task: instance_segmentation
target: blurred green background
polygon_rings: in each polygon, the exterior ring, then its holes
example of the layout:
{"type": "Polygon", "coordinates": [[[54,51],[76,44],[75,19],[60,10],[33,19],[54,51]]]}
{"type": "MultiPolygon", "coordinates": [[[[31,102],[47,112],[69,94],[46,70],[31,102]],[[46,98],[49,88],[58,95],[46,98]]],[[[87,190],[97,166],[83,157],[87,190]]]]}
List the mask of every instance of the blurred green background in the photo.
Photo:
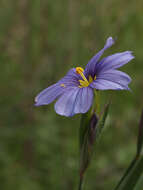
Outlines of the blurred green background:
{"type": "Polygon", "coordinates": [[[109,96],[112,96],[112,104],[104,133],[98,146],[91,165],[87,172],[84,187],[85,190],[102,189],[111,190],[115,186],[134,155],[136,144],[137,128],[141,110],[143,106],[143,1],[127,0],[65,0],[0,0],[0,78],[0,94],[0,165],[0,190],[55,190],[59,189],[66,190],[70,190],[77,189],[78,179],[78,133],[80,118],[80,114],[70,118],[58,116],[54,111],[53,104],[42,107],[34,107],[34,97],[42,90],[55,82],[65,75],[68,70],[72,67],[80,66],[84,67],[92,56],[103,47],[107,37],[112,36],[116,39],[116,44],[103,55],[129,50],[133,51],[135,58],[132,62],[126,65],[122,70],[128,73],[133,79],[131,86],[132,92],[113,92],[109,91],[103,92],[103,96],[102,100],[106,102],[109,96]]]}

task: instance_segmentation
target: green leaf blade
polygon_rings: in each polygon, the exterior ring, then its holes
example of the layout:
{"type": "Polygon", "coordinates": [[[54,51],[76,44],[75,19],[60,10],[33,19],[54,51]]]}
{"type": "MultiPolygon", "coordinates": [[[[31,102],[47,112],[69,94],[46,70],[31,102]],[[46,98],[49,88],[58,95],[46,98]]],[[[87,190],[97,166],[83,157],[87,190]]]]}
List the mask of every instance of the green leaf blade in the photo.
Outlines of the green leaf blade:
{"type": "Polygon", "coordinates": [[[141,151],[143,143],[143,110],[142,112],[140,121],[139,128],[138,138],[137,145],[137,155],[138,157],[141,153],[141,151]]]}
{"type": "Polygon", "coordinates": [[[123,176],[114,190],[133,190],[139,180],[139,179],[143,172],[143,156],[142,158],[141,153],[143,142],[143,111],[142,111],[139,127],[138,137],[137,142],[137,149],[135,157],[127,169],[123,176]]]}
{"type": "Polygon", "coordinates": [[[121,190],[133,190],[135,187],[137,183],[143,172],[143,158],[141,158],[137,160],[133,167],[128,174],[125,179],[119,187],[119,188],[116,189],[121,190]]]}

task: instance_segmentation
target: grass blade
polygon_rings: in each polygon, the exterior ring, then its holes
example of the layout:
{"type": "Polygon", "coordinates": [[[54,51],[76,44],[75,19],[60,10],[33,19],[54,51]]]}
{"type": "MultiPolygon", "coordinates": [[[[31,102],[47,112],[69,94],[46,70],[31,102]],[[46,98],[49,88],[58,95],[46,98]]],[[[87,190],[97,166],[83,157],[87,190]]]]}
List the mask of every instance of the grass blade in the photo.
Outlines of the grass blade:
{"type": "Polygon", "coordinates": [[[141,151],[143,142],[143,111],[142,111],[139,127],[138,137],[137,142],[137,151],[135,157],[131,163],[123,176],[114,190],[126,190],[130,189],[129,190],[133,189],[138,181],[138,179],[141,175],[143,172],[143,158],[140,158],[141,151]],[[132,185],[132,186],[130,185],[131,183],[132,185]]]}

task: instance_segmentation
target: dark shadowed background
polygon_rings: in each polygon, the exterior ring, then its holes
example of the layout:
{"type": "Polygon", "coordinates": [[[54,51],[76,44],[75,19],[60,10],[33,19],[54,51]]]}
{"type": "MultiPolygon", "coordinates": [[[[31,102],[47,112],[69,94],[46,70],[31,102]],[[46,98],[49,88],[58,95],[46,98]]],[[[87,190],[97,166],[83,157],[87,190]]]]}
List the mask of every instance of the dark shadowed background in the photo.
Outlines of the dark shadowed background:
{"type": "Polygon", "coordinates": [[[78,177],[78,133],[80,118],[80,114],[70,118],[59,116],[54,112],[53,104],[48,106],[40,107],[34,107],[34,97],[42,90],[55,82],[65,75],[68,70],[73,67],[80,66],[84,67],[92,56],[103,47],[107,37],[112,36],[116,39],[116,44],[103,55],[109,55],[112,53],[131,50],[135,56],[134,60],[121,69],[128,73],[132,79],[131,88],[133,92],[115,92],[109,91],[103,92],[102,101],[107,101],[110,96],[112,97],[112,104],[104,133],[98,146],[91,165],[87,172],[84,185],[85,190],[111,190],[115,186],[134,155],[137,132],[137,127],[143,102],[143,1],[125,0],[63,0],[0,0],[0,89],[0,190],[70,190],[77,189],[78,177]]]}

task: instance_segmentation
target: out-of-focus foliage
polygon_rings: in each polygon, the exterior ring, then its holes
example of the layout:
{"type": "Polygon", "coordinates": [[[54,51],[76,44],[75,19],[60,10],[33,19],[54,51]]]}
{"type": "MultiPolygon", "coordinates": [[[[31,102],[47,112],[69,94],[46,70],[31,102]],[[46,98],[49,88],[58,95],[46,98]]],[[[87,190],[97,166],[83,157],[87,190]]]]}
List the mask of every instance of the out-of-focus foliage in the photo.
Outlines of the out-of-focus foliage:
{"type": "Polygon", "coordinates": [[[124,174],[119,182],[115,188],[115,190],[140,190],[141,186],[140,185],[140,179],[142,179],[143,169],[143,165],[142,148],[143,126],[143,110],[142,112],[139,125],[138,133],[137,144],[137,148],[136,153],[132,161],[126,170],[124,174]]]}
{"type": "Polygon", "coordinates": [[[137,125],[140,112],[143,102],[143,37],[142,33],[143,29],[143,1],[103,0],[68,0],[49,0],[45,1],[35,0],[0,0],[0,78],[1,95],[0,102],[0,124],[1,128],[0,133],[0,189],[5,190],[39,190],[76,189],[78,181],[78,132],[80,115],[72,118],[67,118],[56,115],[53,109],[53,104],[39,108],[34,108],[34,98],[38,92],[60,79],[67,72],[69,68],[77,66],[85,66],[90,58],[101,48],[102,48],[107,37],[110,36],[117,38],[116,43],[105,55],[120,51],[132,50],[136,58],[130,63],[123,68],[133,79],[131,86],[132,92],[106,92],[102,93],[102,100],[107,100],[107,97],[112,97],[112,103],[106,129],[97,150],[91,166],[88,170],[84,186],[85,189],[111,190],[116,185],[128,164],[132,159],[136,147],[137,125]]]}

